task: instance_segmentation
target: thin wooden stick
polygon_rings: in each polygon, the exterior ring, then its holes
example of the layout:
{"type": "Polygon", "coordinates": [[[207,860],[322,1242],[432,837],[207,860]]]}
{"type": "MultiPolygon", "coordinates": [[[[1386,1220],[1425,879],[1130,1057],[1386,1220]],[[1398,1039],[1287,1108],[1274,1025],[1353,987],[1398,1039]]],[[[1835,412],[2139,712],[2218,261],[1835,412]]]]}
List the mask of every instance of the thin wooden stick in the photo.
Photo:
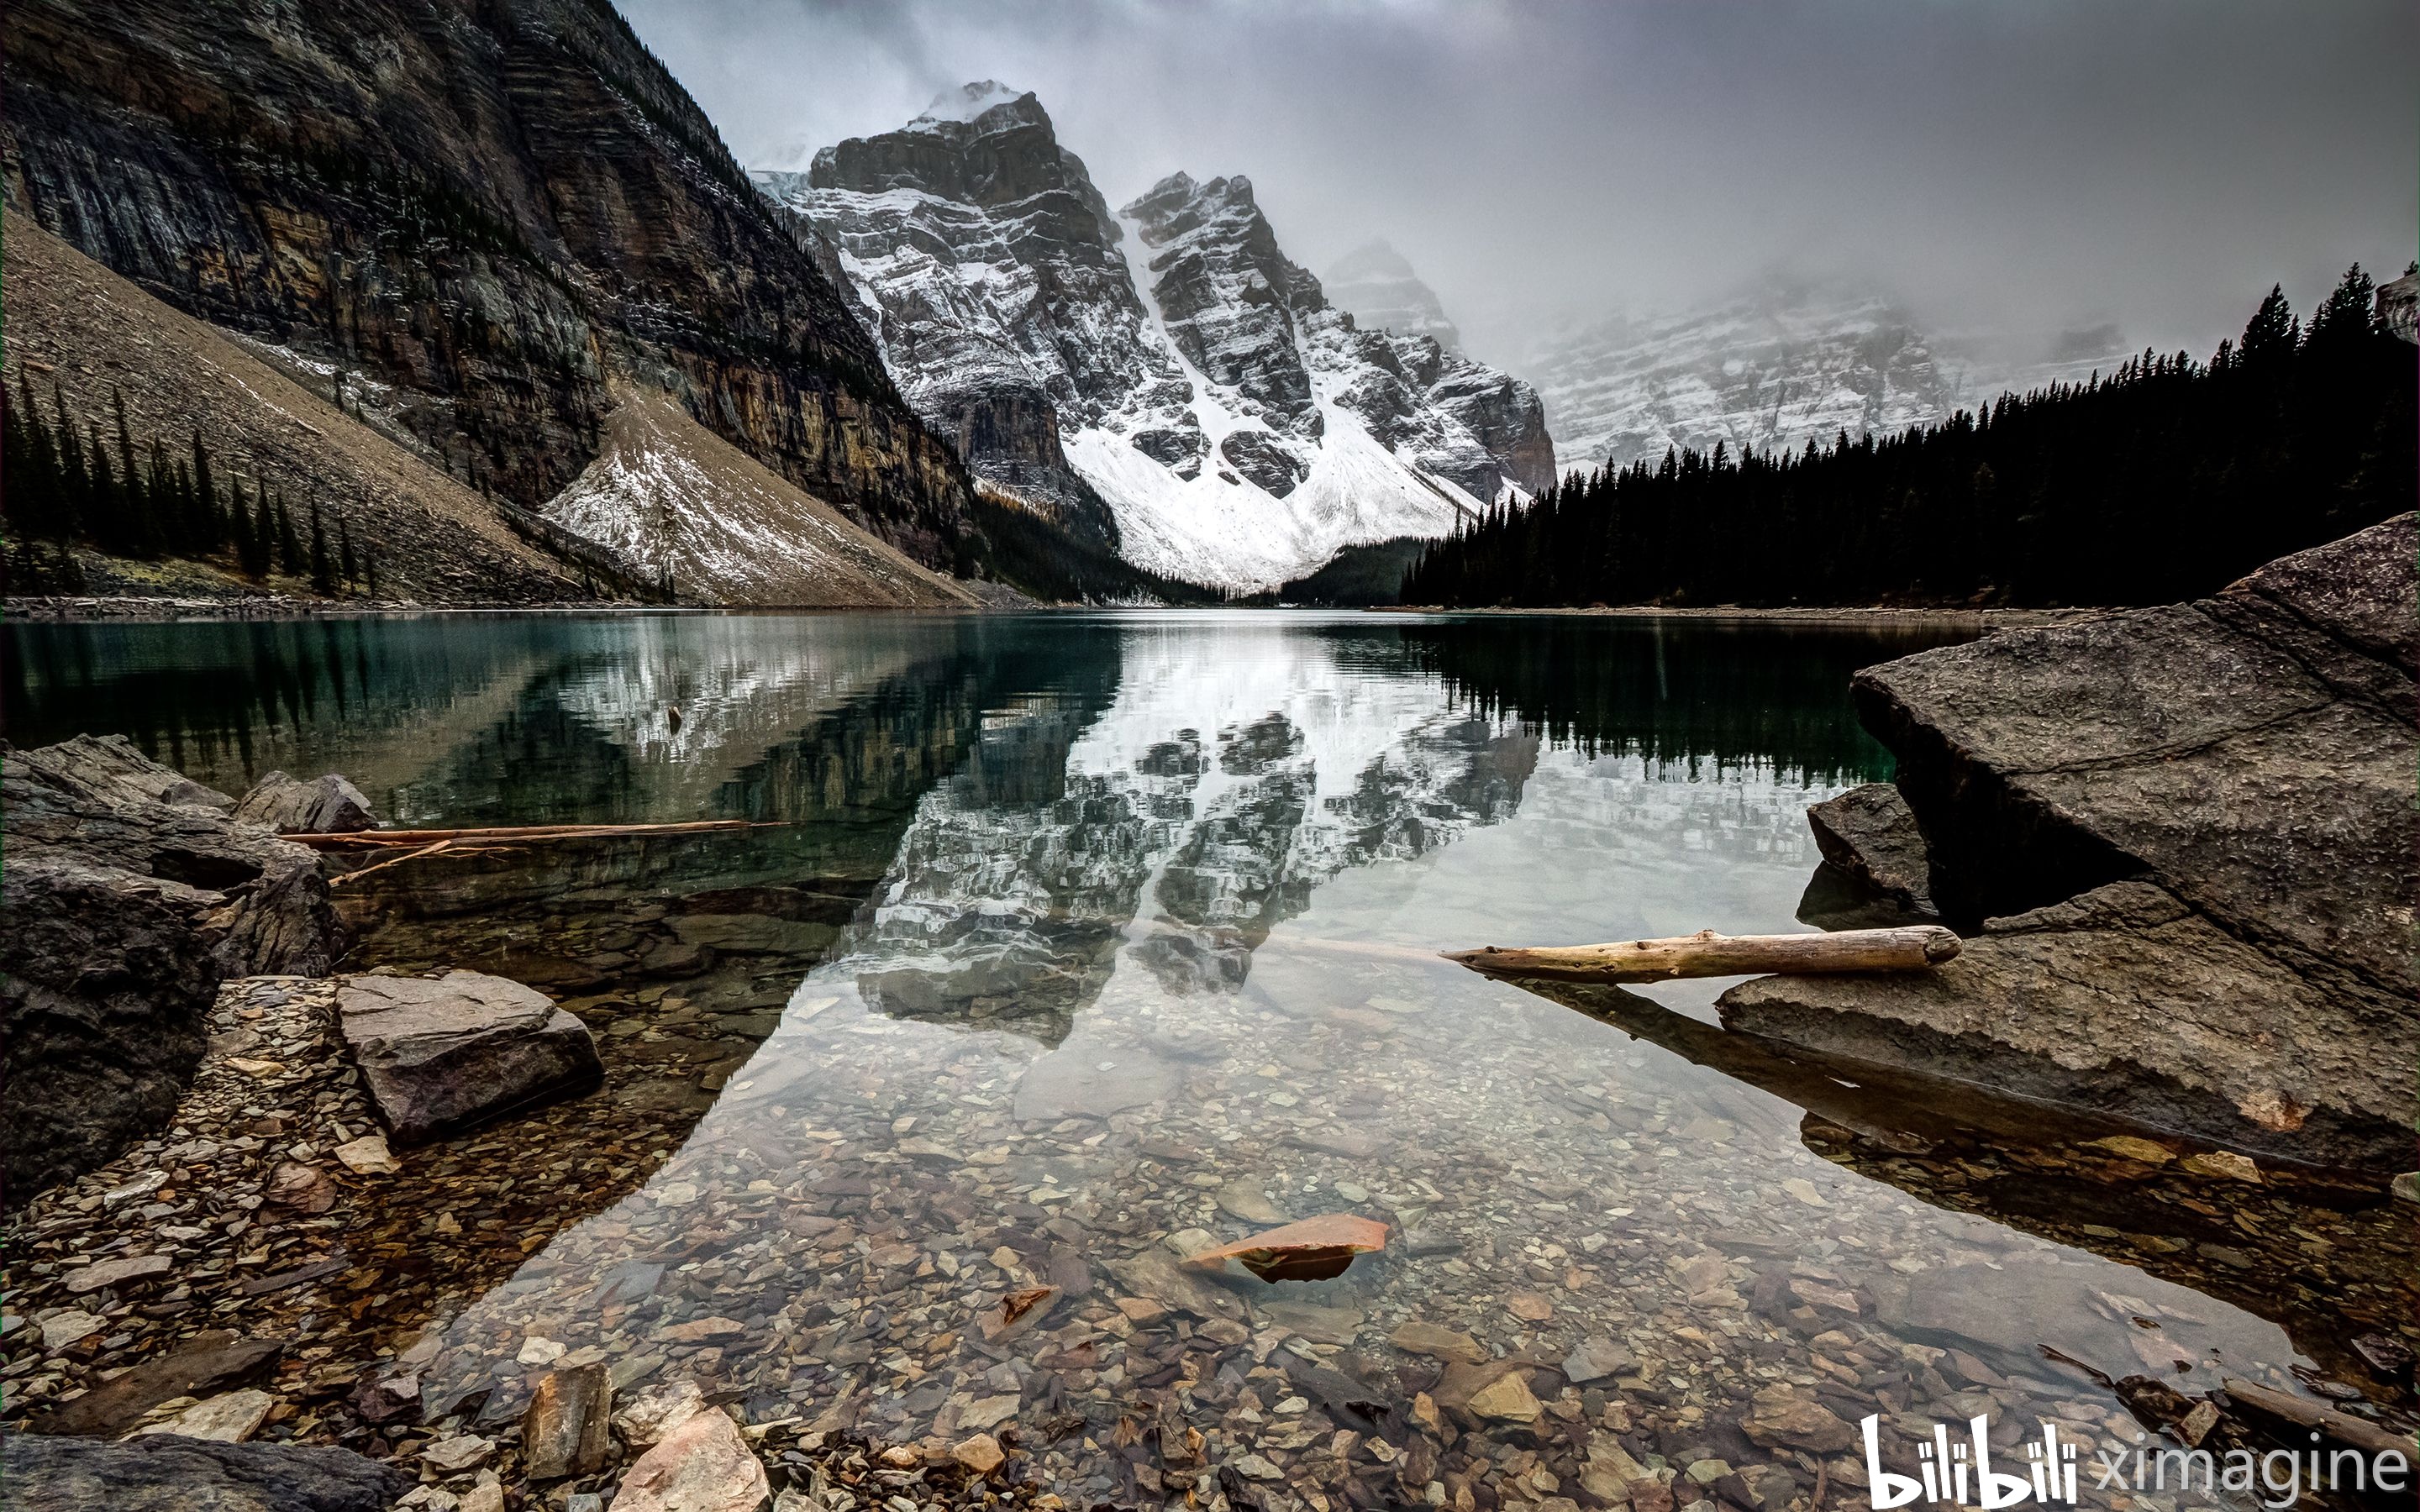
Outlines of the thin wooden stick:
{"type": "Polygon", "coordinates": [[[1710,930],[1689,936],[1573,947],[1500,949],[1495,947],[1447,954],[1447,958],[1489,976],[1585,982],[1635,982],[1775,972],[1788,974],[1917,970],[1939,964],[1957,956],[1961,945],[1954,932],[1937,925],[1783,935],[1722,936],[1710,930]]]}
{"type": "Polygon", "coordinates": [[[394,856],[333,878],[328,882],[331,888],[343,886],[361,877],[412,859],[446,851],[456,843],[451,841],[439,841],[424,847],[394,856]]]}
{"type": "Polygon", "coordinates": [[[445,829],[374,829],[328,834],[294,833],[279,837],[321,851],[419,846],[438,841],[490,841],[513,843],[628,836],[673,835],[739,830],[759,827],[783,827],[778,822],[754,822],[740,819],[657,824],[568,825],[445,829]]]}

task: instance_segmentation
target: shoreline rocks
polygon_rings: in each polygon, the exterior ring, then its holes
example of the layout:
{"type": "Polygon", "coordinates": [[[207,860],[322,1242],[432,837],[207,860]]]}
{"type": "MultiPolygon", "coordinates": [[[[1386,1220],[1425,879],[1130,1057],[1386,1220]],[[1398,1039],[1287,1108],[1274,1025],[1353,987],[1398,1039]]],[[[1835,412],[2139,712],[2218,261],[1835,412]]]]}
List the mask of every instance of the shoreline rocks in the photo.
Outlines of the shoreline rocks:
{"type": "Polygon", "coordinates": [[[143,1435],[124,1442],[13,1433],[0,1443],[0,1475],[5,1475],[11,1512],[81,1512],[101,1506],[116,1512],[384,1512],[411,1484],[401,1471],[345,1449],[291,1444],[216,1442],[169,1434],[143,1435]]]}
{"type": "Polygon", "coordinates": [[[201,1026],[222,980],[248,975],[326,972],[344,938],[314,853],[235,818],[236,801],[145,757],[125,736],[81,736],[50,747],[0,753],[0,804],[8,811],[8,853],[0,896],[9,925],[0,945],[0,1051],[7,1088],[0,1127],[7,1152],[6,1201],[11,1206],[101,1164],[168,1118],[203,1051],[201,1026]]]}
{"type": "MultiPolygon", "coordinates": [[[[2420,757],[2419,643],[2412,616],[2420,517],[2408,515],[2271,564],[2211,598],[1934,650],[1860,671],[1852,689],[1862,719],[1900,760],[1897,788],[1922,836],[1927,881],[1943,915],[1970,938],[1960,959],[1920,979],[1761,978],[1731,989],[1719,1003],[1725,1026],[1914,1070],[1937,1071],[2055,1103],[2076,1103],[2274,1159],[2390,1170],[2408,1164],[2420,1032],[2407,980],[2411,899],[2420,883],[2410,784],[2420,757]]],[[[1848,842],[1833,817],[1888,806],[1851,795],[1823,807],[1817,837],[1900,875],[1915,868],[1903,839],[1848,842]]]]}
{"type": "Polygon", "coordinates": [[[305,782],[278,770],[266,774],[235,807],[235,818],[284,834],[300,833],[325,834],[356,832],[378,826],[366,797],[345,778],[332,773],[305,782]]]}

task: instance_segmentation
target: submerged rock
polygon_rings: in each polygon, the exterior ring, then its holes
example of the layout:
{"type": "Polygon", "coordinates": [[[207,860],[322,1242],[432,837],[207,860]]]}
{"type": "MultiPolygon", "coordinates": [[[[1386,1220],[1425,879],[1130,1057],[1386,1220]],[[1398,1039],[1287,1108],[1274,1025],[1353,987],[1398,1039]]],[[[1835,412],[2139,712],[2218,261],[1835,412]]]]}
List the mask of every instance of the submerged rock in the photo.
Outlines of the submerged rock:
{"type": "Polygon", "coordinates": [[[535,990],[504,979],[457,969],[437,978],[360,976],[344,979],[337,993],[340,1027],[382,1118],[399,1143],[427,1141],[599,1083],[603,1072],[592,1038],[581,1021],[535,990]]]}
{"type": "Polygon", "coordinates": [[[305,782],[280,771],[272,771],[261,779],[235,807],[235,818],[282,833],[348,833],[375,827],[378,822],[365,796],[345,778],[332,773],[305,782]]]}
{"type": "Polygon", "coordinates": [[[114,1512],[382,1512],[411,1486],[403,1472],[343,1449],[283,1444],[218,1443],[169,1434],[143,1435],[118,1443],[94,1439],[11,1433],[0,1444],[0,1465],[12,1512],[80,1512],[105,1507],[114,1512]]]}
{"type": "Polygon", "coordinates": [[[1734,988],[1720,1000],[1725,1025],[1859,1058],[1934,1072],[2288,1159],[2392,1169],[2408,1156],[2420,1033],[2406,978],[2408,906],[2420,874],[2410,788],[2420,748],[2413,677],[2420,653],[2412,609],[2420,532],[2411,515],[2279,561],[2211,598],[1931,651],[1860,671],[1854,688],[1861,717],[1899,759],[1898,786],[1922,832],[1940,911],[1971,935],[1961,957],[1932,973],[1885,978],[1762,978],[1734,988]]]}
{"type": "Polygon", "coordinates": [[[9,927],[0,936],[0,1030],[8,1096],[0,1103],[0,1148],[7,1149],[7,1200],[12,1205],[100,1165],[167,1119],[203,1051],[200,1025],[225,977],[327,971],[342,937],[313,853],[230,817],[234,802],[148,759],[123,736],[80,738],[0,758],[0,805],[8,812],[8,852],[0,895],[9,927]]]}
{"type": "Polygon", "coordinates": [[[256,1381],[268,1374],[284,1352],[284,1344],[272,1340],[240,1337],[230,1331],[212,1331],[198,1335],[165,1355],[129,1367],[53,1412],[27,1424],[28,1431],[60,1435],[114,1437],[135,1426],[152,1408],[178,1396],[200,1396],[256,1381]]]}

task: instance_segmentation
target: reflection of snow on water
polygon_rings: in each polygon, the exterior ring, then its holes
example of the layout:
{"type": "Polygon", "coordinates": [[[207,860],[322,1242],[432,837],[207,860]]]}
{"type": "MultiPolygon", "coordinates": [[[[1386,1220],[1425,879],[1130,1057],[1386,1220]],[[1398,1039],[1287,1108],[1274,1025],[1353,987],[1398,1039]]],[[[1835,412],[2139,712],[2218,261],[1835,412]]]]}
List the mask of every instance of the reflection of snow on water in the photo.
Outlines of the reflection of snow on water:
{"type": "MultiPolygon", "coordinates": [[[[1776,1506],[1861,1473],[1832,1427],[1866,1412],[2057,1424],[2086,1441],[2133,1431],[2106,1394],[2032,1351],[2039,1335],[2115,1374],[2141,1370],[2139,1330],[2110,1309],[2137,1304],[2193,1365],[2184,1384],[2214,1385],[2213,1359],[2277,1380],[2297,1356],[2276,1326],[2126,1267],[1920,1201],[1819,1158],[1800,1137],[1798,1108],[1566,1010],[1419,955],[1445,945],[1785,927],[1812,859],[1800,813],[1817,796],[1749,764],[1713,774],[1562,751],[1450,709],[1433,682],[1342,669],[1313,638],[1175,629],[1129,638],[1114,700],[1097,714],[1044,702],[987,725],[972,765],[924,795],[872,909],[650,1184],[551,1242],[522,1273],[451,1323],[428,1392],[437,1405],[489,1383],[489,1420],[515,1410],[532,1372],[513,1362],[526,1335],[604,1348],[629,1380],[696,1376],[755,1419],[792,1416],[907,1440],[1014,1423],[1048,1482],[1095,1500],[1160,1501],[1200,1467],[1119,1452],[1121,1419],[1166,1414],[1202,1431],[1211,1467],[1259,1456],[1272,1506],[1410,1500],[1448,1506],[1574,1494],[1626,1454],[1651,1471],[1719,1458],[1776,1506]],[[1260,1201],[1287,1217],[1354,1211],[1397,1225],[1396,1245],[1330,1282],[1214,1287],[1167,1279],[1186,1230],[1240,1238],[1260,1201]],[[1536,1415],[1487,1418],[1468,1405],[1479,1378],[1388,1342],[1406,1321],[1466,1332],[1527,1372],[1536,1415]],[[1013,1288],[1064,1288],[1043,1324],[994,1347],[974,1325],[1013,1288]],[[1615,1379],[1574,1385],[1559,1366],[1586,1339],[1615,1340],[1632,1360],[1615,1379]],[[668,1264],[650,1293],[598,1301],[598,1278],[643,1258],[668,1264]],[[1374,1421],[1333,1395],[1339,1374],[1391,1407],[1374,1421]],[[1941,1275],[1956,1277],[1965,1334],[1942,1333],[1941,1275]],[[710,1340],[674,1332],[708,1317],[742,1325],[710,1340]]],[[[1719,983],[1659,989],[1670,1006],[1701,1010],[1719,983]]]]}

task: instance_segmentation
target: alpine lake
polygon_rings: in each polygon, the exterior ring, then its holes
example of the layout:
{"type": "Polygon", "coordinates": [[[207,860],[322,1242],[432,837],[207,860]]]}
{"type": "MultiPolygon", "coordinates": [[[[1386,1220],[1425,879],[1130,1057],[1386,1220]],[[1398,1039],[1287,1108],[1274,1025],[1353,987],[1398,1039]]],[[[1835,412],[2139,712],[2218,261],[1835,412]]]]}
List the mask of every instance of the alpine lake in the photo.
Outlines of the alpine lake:
{"type": "Polygon", "coordinates": [[[564,1359],[606,1361],[621,1395],[685,1377],[752,1425],[911,1443],[990,1431],[1021,1450],[1016,1469],[1077,1505],[1605,1506],[1638,1468],[1674,1467],[1674,1499],[1745,1509],[1866,1503],[1862,1419],[1876,1414],[1889,1466],[1980,1414],[2014,1469],[2047,1424],[2085,1449],[2084,1504],[2122,1509],[2258,1504],[2258,1493],[2098,1487],[2093,1457],[2146,1443],[2119,1383],[2137,1377],[2196,1393],[2234,1377],[2410,1429],[2410,1387],[2372,1378],[2350,1343],[2415,1318],[2410,1222],[2378,1191],[2319,1172],[2273,1171],[1963,1084],[1867,1078],[1719,1028],[1716,980],[1534,994],[1438,959],[1447,949],[1810,928],[1808,804],[1891,772],[1849,707],[1850,673],[1958,633],[1670,619],[1143,612],[1007,615],[546,614],[9,626],[5,691],[16,745],[117,731],[201,782],[238,793],[269,769],[348,775],[390,825],[421,827],[747,819],[752,827],[432,854],[338,885],[359,971],[478,969],[540,987],[595,1032],[606,1086],[356,1172],[327,1152],[373,1128],[345,1070],[256,1047],[323,1045],[324,991],[271,980],[229,989],[198,1088],[225,1127],[180,1127],[129,1161],[171,1174],[106,1213],[36,1206],[10,1221],[12,1272],[99,1228],[140,1230],[189,1260],[160,1304],[130,1310],[64,1366],[24,1328],[2,1342],[10,1419],[211,1327],[298,1345],[267,1435],[390,1451],[440,1431],[509,1435],[537,1378],[564,1359]],[[1388,1242],[1330,1279],[1267,1281],[1184,1266],[1184,1255],[1330,1212],[1386,1223],[1388,1242]],[[211,1149],[250,1139],[249,1170],[275,1158],[323,1172],[313,1201],[238,1205],[194,1172],[211,1149]],[[412,1412],[365,1411],[362,1381],[411,1378],[412,1412]]]}

